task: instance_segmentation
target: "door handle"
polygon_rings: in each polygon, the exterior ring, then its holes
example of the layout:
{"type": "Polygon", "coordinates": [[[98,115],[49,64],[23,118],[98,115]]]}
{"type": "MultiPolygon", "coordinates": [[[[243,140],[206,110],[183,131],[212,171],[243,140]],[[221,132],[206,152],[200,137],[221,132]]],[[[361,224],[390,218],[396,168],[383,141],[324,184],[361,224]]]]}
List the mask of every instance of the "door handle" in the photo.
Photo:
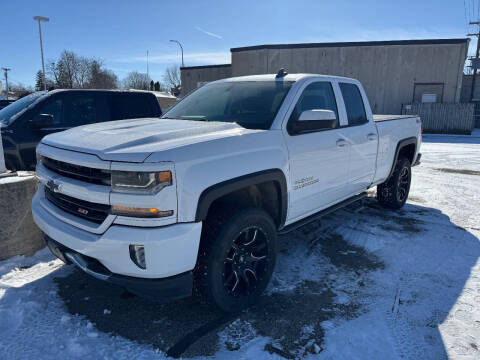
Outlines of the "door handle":
{"type": "Polygon", "coordinates": [[[340,139],[339,138],[336,142],[337,147],[343,147],[347,145],[347,144],[346,140],[340,139]]]}
{"type": "Polygon", "coordinates": [[[373,133],[371,133],[367,135],[367,139],[371,141],[373,141],[377,139],[377,135],[373,133]]]}

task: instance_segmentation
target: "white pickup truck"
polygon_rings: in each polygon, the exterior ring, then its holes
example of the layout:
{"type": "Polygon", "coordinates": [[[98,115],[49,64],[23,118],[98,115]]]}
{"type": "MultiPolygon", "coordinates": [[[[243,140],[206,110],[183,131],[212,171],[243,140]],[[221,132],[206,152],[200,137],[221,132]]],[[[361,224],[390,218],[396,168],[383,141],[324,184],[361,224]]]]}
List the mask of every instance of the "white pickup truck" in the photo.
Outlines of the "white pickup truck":
{"type": "Polygon", "coordinates": [[[203,299],[225,311],[235,311],[253,303],[267,286],[275,266],[277,234],[287,232],[332,211],[364,197],[367,189],[376,186],[379,204],[396,209],[402,207],[408,197],[412,165],[418,163],[421,140],[421,121],[415,116],[373,116],[365,93],[359,81],[347,78],[306,74],[288,74],[282,69],[278,74],[240,77],[216,81],[203,86],[182,100],[161,118],[125,120],[88,125],[46,136],[37,147],[37,176],[40,184],[32,203],[34,220],[43,232],[51,251],[66,263],[73,263],[94,277],[120,285],[136,294],[157,299],[170,300],[197,294],[203,299]]]}

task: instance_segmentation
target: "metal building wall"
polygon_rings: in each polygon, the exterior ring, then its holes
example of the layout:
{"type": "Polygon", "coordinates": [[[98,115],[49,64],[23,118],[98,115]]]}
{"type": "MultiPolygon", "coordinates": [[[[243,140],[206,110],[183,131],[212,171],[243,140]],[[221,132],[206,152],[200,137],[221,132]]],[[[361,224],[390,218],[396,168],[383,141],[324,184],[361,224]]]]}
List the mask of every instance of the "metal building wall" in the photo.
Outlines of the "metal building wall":
{"type": "Polygon", "coordinates": [[[374,113],[401,114],[402,104],[412,103],[415,83],[427,84],[443,83],[443,90],[442,102],[460,102],[463,71],[468,45],[468,39],[436,40],[389,41],[381,42],[355,43],[298,44],[288,45],[266,45],[232,49],[232,76],[238,76],[255,74],[274,73],[284,66],[290,73],[315,73],[351,77],[359,79],[365,88],[374,113]]]}
{"type": "Polygon", "coordinates": [[[185,67],[181,68],[181,73],[182,95],[184,96],[197,88],[198,83],[208,82],[230,77],[232,76],[232,69],[230,64],[223,64],[221,65],[211,65],[201,66],[185,67]]]}

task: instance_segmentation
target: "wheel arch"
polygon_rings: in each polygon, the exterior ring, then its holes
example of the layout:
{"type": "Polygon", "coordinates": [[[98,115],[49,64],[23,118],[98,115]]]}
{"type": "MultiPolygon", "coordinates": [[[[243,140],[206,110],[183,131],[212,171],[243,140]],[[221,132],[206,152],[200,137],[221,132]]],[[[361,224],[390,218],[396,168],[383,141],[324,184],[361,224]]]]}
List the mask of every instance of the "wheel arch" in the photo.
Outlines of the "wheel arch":
{"type": "Polygon", "coordinates": [[[417,137],[411,137],[400,140],[397,144],[393,160],[391,169],[387,178],[388,180],[392,175],[398,160],[401,155],[405,154],[409,159],[412,165],[413,163],[417,148],[417,137]]]}
{"type": "Polygon", "coordinates": [[[280,229],[284,224],[287,216],[288,200],[288,194],[286,178],[282,170],[278,169],[269,169],[245,175],[224,181],[206,188],[201,194],[198,201],[195,220],[197,222],[206,220],[209,211],[212,204],[217,200],[234,193],[253,186],[260,187],[264,184],[271,183],[275,185],[278,197],[279,213],[278,219],[274,219],[280,229]]]}

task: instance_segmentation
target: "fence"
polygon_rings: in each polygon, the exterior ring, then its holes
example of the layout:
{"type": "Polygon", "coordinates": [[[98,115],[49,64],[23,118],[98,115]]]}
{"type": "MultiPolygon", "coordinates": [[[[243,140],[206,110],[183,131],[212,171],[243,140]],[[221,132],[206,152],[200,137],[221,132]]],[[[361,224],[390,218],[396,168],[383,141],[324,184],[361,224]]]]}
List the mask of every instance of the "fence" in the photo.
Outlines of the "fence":
{"type": "Polygon", "coordinates": [[[402,115],[420,115],[425,133],[442,133],[465,134],[470,134],[475,126],[474,111],[475,107],[473,103],[416,103],[412,104],[404,104],[402,107],[402,115]]]}

